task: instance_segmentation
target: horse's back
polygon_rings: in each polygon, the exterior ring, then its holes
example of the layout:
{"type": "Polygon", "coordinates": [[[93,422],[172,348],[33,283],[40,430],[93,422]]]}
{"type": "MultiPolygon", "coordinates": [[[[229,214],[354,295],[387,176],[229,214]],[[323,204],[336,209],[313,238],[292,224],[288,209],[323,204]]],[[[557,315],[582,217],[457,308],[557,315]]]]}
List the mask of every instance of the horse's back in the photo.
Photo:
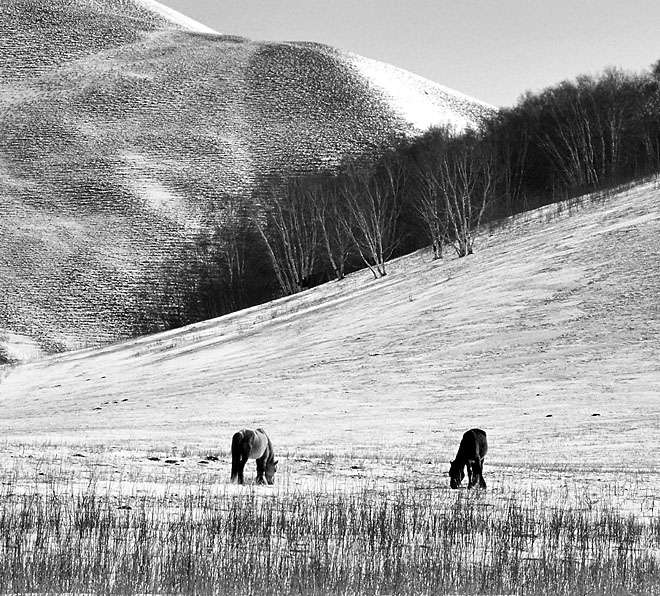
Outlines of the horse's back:
{"type": "Polygon", "coordinates": [[[263,429],[259,428],[254,431],[254,436],[249,457],[254,459],[258,459],[263,456],[267,449],[269,445],[269,441],[267,435],[263,429]]]}
{"type": "Polygon", "coordinates": [[[243,429],[238,431],[233,435],[232,440],[232,452],[236,452],[240,451],[245,444],[247,439],[246,433],[248,432],[247,429],[243,429]]]}
{"type": "Polygon", "coordinates": [[[260,428],[255,430],[247,429],[243,429],[235,433],[232,440],[232,451],[242,451],[248,459],[257,459],[262,457],[268,447],[268,438],[263,429],[260,428]]]}
{"type": "Polygon", "coordinates": [[[463,436],[459,450],[463,450],[468,457],[478,457],[483,459],[487,453],[488,449],[488,445],[486,432],[478,428],[474,428],[465,432],[463,436]]]}

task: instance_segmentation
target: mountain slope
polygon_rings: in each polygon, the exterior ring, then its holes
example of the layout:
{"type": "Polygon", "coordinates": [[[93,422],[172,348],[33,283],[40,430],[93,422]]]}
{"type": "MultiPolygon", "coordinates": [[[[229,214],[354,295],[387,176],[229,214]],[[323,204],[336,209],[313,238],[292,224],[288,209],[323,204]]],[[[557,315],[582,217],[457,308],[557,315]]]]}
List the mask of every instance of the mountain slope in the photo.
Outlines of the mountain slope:
{"type": "Polygon", "coordinates": [[[363,272],[286,299],[190,327],[95,350],[77,352],[9,370],[0,384],[4,414],[1,429],[6,440],[39,440],[70,443],[227,449],[233,430],[252,425],[268,427],[281,453],[396,453],[437,461],[456,448],[452,441],[472,425],[488,429],[492,445],[488,465],[535,466],[547,464],[587,469],[648,469],[660,418],[660,313],[657,302],[660,274],[658,186],[650,183],[601,201],[585,200],[578,210],[564,203],[522,216],[479,240],[479,251],[468,258],[433,261],[423,252],[392,262],[388,276],[376,282],[363,272]]]}
{"type": "Polygon", "coordinates": [[[380,65],[378,81],[365,75],[365,60],[324,46],[304,43],[265,43],[213,33],[149,0],[19,0],[0,4],[0,255],[0,328],[35,340],[46,350],[91,345],[168,326],[181,308],[180,274],[197,255],[197,235],[223,228],[230,212],[253,191],[256,177],[272,172],[287,173],[333,167],[346,156],[382,144],[394,134],[413,134],[432,123],[475,124],[492,108],[420,78],[405,94],[406,106],[401,106],[402,89],[410,83],[399,69],[380,65]],[[419,104],[425,117],[410,113],[410,106],[419,104]]]}

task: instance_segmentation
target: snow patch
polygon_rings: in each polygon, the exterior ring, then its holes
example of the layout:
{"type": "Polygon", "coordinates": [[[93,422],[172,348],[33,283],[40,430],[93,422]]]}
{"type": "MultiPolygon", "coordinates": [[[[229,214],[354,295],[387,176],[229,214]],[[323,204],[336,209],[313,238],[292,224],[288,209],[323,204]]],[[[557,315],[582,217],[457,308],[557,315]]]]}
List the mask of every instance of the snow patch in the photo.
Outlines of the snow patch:
{"type": "Polygon", "coordinates": [[[478,121],[467,113],[475,106],[485,111],[496,110],[493,106],[407,71],[391,65],[350,53],[349,56],[353,65],[389,100],[393,110],[410,122],[412,126],[420,130],[426,130],[434,126],[447,125],[454,127],[459,132],[475,125],[478,121]]]}
{"type": "Polygon", "coordinates": [[[178,194],[161,182],[159,172],[170,168],[165,164],[156,163],[142,155],[135,153],[124,153],[123,158],[126,163],[125,170],[126,179],[134,194],[139,197],[146,209],[158,216],[166,219],[173,223],[180,229],[193,234],[198,232],[201,224],[199,216],[191,211],[185,200],[178,194]]]}
{"type": "Polygon", "coordinates": [[[213,29],[194,20],[154,0],[135,0],[140,4],[146,8],[155,12],[166,18],[172,22],[192,31],[215,34],[219,33],[213,29]]]}
{"type": "Polygon", "coordinates": [[[11,332],[7,330],[0,329],[0,351],[12,362],[27,362],[37,360],[43,358],[44,353],[35,340],[29,337],[11,332]]]}
{"type": "Polygon", "coordinates": [[[182,229],[190,233],[195,233],[199,231],[200,223],[196,217],[191,216],[183,200],[157,180],[146,177],[140,177],[133,180],[131,185],[135,193],[142,198],[147,208],[156,214],[167,219],[182,229]]]}
{"type": "Polygon", "coordinates": [[[619,222],[610,226],[599,229],[596,233],[599,234],[605,234],[621,230],[625,230],[650,223],[660,218],[660,214],[656,213],[649,213],[639,217],[619,222]]]}

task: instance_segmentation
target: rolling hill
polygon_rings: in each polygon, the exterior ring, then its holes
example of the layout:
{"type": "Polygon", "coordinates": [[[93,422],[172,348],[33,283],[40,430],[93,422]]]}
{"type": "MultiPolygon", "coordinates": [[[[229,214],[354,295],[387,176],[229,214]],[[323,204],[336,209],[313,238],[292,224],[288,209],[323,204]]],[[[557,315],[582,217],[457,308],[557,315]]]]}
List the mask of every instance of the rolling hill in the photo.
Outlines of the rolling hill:
{"type": "Polygon", "coordinates": [[[5,370],[0,386],[4,416],[0,428],[6,441],[55,445],[174,450],[226,450],[236,428],[263,425],[277,441],[279,453],[408,456],[438,464],[440,475],[460,433],[474,425],[488,430],[492,445],[488,466],[499,466],[500,479],[544,466],[578,475],[582,469],[595,476],[613,470],[657,470],[653,457],[660,414],[660,314],[656,297],[660,282],[658,183],[647,183],[617,194],[556,205],[516,217],[479,238],[479,251],[467,258],[432,261],[425,251],[392,261],[388,277],[376,281],[365,272],[235,314],[172,331],[96,349],[74,352],[5,370]]]}
{"type": "Polygon", "coordinates": [[[18,0],[0,4],[0,255],[0,328],[7,353],[26,355],[92,345],[168,327],[180,308],[181,272],[194,256],[197,235],[224,227],[232,209],[253,191],[256,177],[272,172],[287,173],[332,168],[345,157],[382,144],[396,134],[415,134],[433,124],[448,124],[461,128],[478,122],[492,107],[401,70],[328,47],[310,43],[266,43],[216,33],[149,0],[18,0]]]}

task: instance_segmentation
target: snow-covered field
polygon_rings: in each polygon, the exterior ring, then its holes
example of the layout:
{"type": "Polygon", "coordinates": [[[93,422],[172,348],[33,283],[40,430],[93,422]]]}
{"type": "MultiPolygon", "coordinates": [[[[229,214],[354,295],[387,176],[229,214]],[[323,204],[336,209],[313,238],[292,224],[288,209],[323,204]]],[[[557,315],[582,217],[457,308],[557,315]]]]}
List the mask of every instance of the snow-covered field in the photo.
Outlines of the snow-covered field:
{"type": "MultiPolygon", "coordinates": [[[[432,262],[425,251],[390,263],[387,278],[373,281],[368,272],[234,315],[170,332],[0,370],[2,453],[0,493],[3,503],[2,589],[32,593],[308,593],[341,594],[519,593],[524,594],[659,593],[658,502],[660,471],[655,455],[660,414],[660,314],[658,310],[660,217],[657,184],[649,183],[606,199],[578,201],[529,213],[480,236],[475,255],[432,262]],[[229,452],[232,433],[244,426],[267,429],[280,462],[275,486],[231,486],[229,452]],[[474,425],[488,431],[490,447],[485,464],[486,491],[451,491],[446,473],[463,431],[474,425]]],[[[245,476],[254,478],[254,464],[250,461],[245,476]]]]}
{"type": "Polygon", "coordinates": [[[660,217],[657,186],[651,182],[602,201],[549,207],[520,217],[495,230],[482,232],[473,257],[432,261],[425,251],[390,263],[387,277],[374,281],[367,272],[236,314],[170,332],[3,370],[0,385],[4,450],[27,479],[45,462],[67,470],[141,480],[206,477],[225,491],[229,474],[228,453],[232,434],[241,427],[263,426],[269,433],[280,459],[279,488],[407,482],[447,488],[445,473],[464,430],[478,425],[489,433],[490,449],[486,462],[486,480],[495,492],[513,484],[576,487],[572,494],[606,485],[636,507],[652,510],[660,481],[656,452],[660,412],[660,313],[658,309],[660,217]],[[220,459],[200,463],[209,454],[220,459]]]}

